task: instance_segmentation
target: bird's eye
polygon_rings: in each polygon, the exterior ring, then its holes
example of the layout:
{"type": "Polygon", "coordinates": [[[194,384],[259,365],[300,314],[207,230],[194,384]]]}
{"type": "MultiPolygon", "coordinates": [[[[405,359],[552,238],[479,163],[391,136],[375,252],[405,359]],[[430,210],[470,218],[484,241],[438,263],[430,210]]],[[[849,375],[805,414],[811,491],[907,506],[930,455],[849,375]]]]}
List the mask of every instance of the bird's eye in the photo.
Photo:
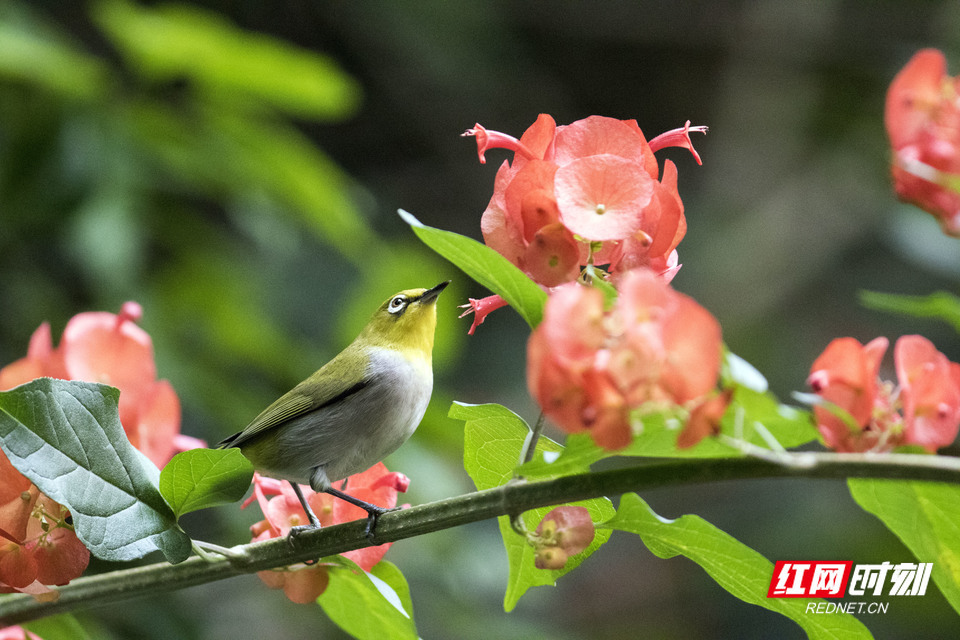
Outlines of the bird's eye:
{"type": "Polygon", "coordinates": [[[389,302],[387,310],[392,314],[397,314],[403,311],[406,306],[407,302],[406,298],[403,296],[396,296],[389,302]]]}

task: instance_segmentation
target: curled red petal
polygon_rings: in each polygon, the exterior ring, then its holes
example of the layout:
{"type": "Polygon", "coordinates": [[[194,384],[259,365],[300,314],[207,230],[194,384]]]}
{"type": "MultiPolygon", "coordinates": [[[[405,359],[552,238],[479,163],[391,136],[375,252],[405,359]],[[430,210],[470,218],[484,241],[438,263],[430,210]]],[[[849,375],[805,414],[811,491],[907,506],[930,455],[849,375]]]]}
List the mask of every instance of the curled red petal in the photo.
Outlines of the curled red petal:
{"type": "Polygon", "coordinates": [[[387,487],[397,492],[404,493],[409,489],[410,480],[405,474],[398,472],[391,472],[382,476],[371,485],[371,489],[377,489],[383,487],[387,487]]]}
{"type": "Polygon", "coordinates": [[[465,137],[475,137],[478,148],[478,157],[481,164],[486,164],[485,152],[492,148],[504,148],[515,152],[532,159],[534,156],[531,151],[524,146],[520,141],[514,137],[504,133],[488,130],[477,122],[473,128],[467,130],[460,136],[465,137]]]}
{"type": "Polygon", "coordinates": [[[707,134],[709,128],[705,126],[690,126],[690,121],[688,120],[683,127],[666,132],[657,136],[649,142],[651,148],[655,151],[671,146],[685,148],[690,152],[698,164],[702,165],[702,160],[698,153],[695,149],[689,134],[692,132],[707,134]]]}
{"type": "Polygon", "coordinates": [[[471,327],[468,331],[468,335],[473,335],[474,331],[485,321],[487,315],[493,311],[509,304],[503,298],[498,295],[494,295],[479,299],[468,298],[468,303],[459,307],[465,309],[459,317],[462,318],[473,313],[474,317],[471,327]]]}

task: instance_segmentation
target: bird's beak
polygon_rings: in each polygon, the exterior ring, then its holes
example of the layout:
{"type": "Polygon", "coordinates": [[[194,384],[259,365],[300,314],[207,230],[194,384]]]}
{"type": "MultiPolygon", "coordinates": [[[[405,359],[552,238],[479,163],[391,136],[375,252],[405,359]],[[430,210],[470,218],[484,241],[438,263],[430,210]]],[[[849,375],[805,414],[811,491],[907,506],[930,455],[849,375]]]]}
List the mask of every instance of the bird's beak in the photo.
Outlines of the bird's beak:
{"type": "Polygon", "coordinates": [[[448,281],[442,282],[434,287],[424,292],[418,301],[422,304],[428,304],[433,303],[450,282],[449,279],[448,281]]]}

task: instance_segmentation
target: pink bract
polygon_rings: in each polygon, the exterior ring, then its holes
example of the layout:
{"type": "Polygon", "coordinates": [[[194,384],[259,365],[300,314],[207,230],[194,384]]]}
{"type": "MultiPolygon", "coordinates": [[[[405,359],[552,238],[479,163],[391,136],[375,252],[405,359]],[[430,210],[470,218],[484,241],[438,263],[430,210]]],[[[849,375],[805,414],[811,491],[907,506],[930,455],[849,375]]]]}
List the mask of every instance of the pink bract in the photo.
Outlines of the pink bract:
{"type": "Polygon", "coordinates": [[[721,358],[721,331],[716,319],[692,299],[672,289],[650,269],[637,269],[623,274],[618,283],[620,294],[612,309],[604,311],[604,299],[599,290],[576,283],[567,283],[551,291],[541,323],[533,332],[528,343],[527,377],[529,390],[547,416],[563,430],[572,433],[588,430],[597,444],[610,450],[621,449],[632,441],[631,412],[646,407],[665,407],[694,404],[716,387],[721,358]]]}

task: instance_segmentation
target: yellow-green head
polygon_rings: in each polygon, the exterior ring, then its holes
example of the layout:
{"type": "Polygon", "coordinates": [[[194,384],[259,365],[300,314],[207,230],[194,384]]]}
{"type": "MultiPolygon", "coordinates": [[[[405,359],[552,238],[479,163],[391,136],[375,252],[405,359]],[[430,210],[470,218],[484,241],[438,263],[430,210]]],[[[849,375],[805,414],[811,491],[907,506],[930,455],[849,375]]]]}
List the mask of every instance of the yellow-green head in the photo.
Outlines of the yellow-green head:
{"type": "Polygon", "coordinates": [[[429,289],[418,288],[406,290],[396,293],[384,302],[373,315],[357,340],[366,346],[377,346],[400,351],[409,357],[425,356],[429,359],[433,346],[437,315],[436,310],[436,299],[450,281],[445,281],[429,289]]]}

